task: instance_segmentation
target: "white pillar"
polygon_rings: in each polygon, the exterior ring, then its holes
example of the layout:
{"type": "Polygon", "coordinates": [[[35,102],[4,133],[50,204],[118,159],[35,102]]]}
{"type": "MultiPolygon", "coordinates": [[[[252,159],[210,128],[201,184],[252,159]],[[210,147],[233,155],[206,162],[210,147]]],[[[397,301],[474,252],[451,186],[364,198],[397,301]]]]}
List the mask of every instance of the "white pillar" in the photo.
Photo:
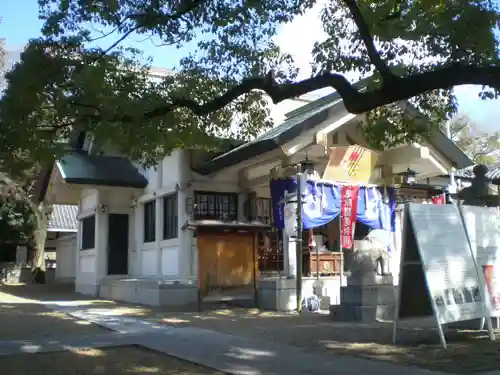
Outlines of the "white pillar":
{"type": "Polygon", "coordinates": [[[296,194],[292,193],[290,194],[285,190],[284,197],[284,220],[285,228],[283,232],[284,258],[284,267],[285,275],[290,278],[294,278],[297,277],[297,262],[296,258],[297,242],[296,238],[297,230],[297,205],[296,194]]]}
{"type": "Polygon", "coordinates": [[[192,247],[193,231],[185,231],[181,229],[188,219],[188,216],[186,210],[186,201],[193,196],[193,192],[191,188],[183,190],[181,188],[177,193],[178,226],[178,240],[179,262],[178,276],[181,280],[185,280],[193,276],[194,276],[193,266],[193,262],[195,262],[195,255],[192,251],[192,247]]]}
{"type": "Polygon", "coordinates": [[[107,276],[107,265],[108,261],[107,257],[108,245],[108,211],[101,212],[100,205],[98,205],[95,216],[96,234],[95,250],[96,252],[96,264],[95,268],[96,278],[97,285],[99,285],[102,278],[107,276]]]}
{"type": "MultiPolygon", "coordinates": [[[[162,251],[160,242],[163,240],[163,198],[156,197],[155,200],[155,246],[157,258],[157,278],[163,279],[162,268],[162,251]]],[[[160,190],[163,186],[163,169],[164,165],[163,160],[156,166],[156,191],[160,190]]]]}
{"type": "Polygon", "coordinates": [[[162,269],[162,252],[160,243],[163,237],[163,206],[162,208],[163,203],[163,199],[156,198],[155,201],[155,247],[157,259],[157,273],[156,271],[157,278],[161,279],[163,278],[162,269]]]}
{"type": "Polygon", "coordinates": [[[285,276],[290,277],[296,278],[297,274],[297,267],[296,256],[297,242],[295,238],[290,237],[285,233],[283,233],[284,266],[285,276]]]}
{"type": "Polygon", "coordinates": [[[195,261],[196,254],[193,254],[192,248],[193,232],[181,230],[183,226],[189,218],[186,209],[186,203],[188,198],[193,198],[194,192],[189,183],[191,179],[191,172],[189,164],[189,153],[185,150],[177,150],[177,164],[178,176],[177,187],[178,241],[178,277],[182,282],[195,275],[193,265],[195,261]]]}

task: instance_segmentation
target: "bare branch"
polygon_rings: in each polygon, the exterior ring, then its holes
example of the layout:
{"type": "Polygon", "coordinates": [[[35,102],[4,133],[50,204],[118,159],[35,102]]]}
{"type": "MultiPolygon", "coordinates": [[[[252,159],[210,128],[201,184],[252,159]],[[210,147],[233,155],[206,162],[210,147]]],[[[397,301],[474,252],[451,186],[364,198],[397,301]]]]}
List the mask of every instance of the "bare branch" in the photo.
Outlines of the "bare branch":
{"type": "Polygon", "coordinates": [[[122,35],[122,36],[109,46],[106,50],[102,51],[102,52],[97,59],[98,59],[109,53],[110,51],[116,47],[130,35],[138,29],[140,27],[135,27],[133,28],[132,28],[128,31],[122,35]]]}
{"type": "MultiPolygon", "coordinates": [[[[184,3],[182,7],[176,12],[171,14],[167,14],[157,10],[156,13],[147,13],[149,12],[132,14],[127,16],[121,21],[117,27],[105,36],[108,36],[120,29],[121,26],[124,25],[127,20],[134,20],[137,24],[126,32],[108,47],[100,53],[97,57],[92,60],[95,62],[106,55],[115,48],[133,33],[146,25],[153,23],[161,23],[161,22],[178,20],[188,13],[194,10],[207,0],[191,0],[190,2],[184,3]]],[[[103,37],[97,38],[95,40],[102,38],[103,37]]]]}
{"type": "Polygon", "coordinates": [[[354,21],[357,27],[362,40],[367,50],[370,61],[380,73],[385,82],[395,79],[396,76],[391,72],[389,67],[382,59],[375,46],[373,37],[366,22],[363,17],[359,8],[356,3],[356,0],[343,0],[349,10],[354,21]]]}
{"type": "Polygon", "coordinates": [[[385,105],[404,100],[432,90],[450,88],[458,85],[471,84],[489,86],[500,90],[500,66],[490,66],[484,67],[473,65],[465,65],[456,64],[417,74],[402,78],[397,77],[392,81],[388,82],[378,90],[366,92],[361,92],[352,85],[343,75],[335,73],[328,73],[293,83],[278,84],[271,73],[263,77],[249,78],[244,80],[221,96],[203,104],[185,98],[173,99],[171,103],[143,114],[148,119],[165,115],[174,109],[183,107],[189,109],[198,116],[204,116],[224,107],[240,96],[253,90],[261,90],[266,92],[276,104],[287,99],[298,97],[309,92],[328,87],[334,88],[342,98],[346,109],[352,114],[361,114],[385,105]]]}

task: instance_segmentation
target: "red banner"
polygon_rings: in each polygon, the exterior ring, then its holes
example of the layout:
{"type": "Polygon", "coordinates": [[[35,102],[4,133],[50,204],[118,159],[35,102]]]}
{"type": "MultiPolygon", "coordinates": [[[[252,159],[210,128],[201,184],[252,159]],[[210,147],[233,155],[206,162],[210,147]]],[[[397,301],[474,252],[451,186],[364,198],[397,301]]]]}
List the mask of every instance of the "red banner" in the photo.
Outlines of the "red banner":
{"type": "Polygon", "coordinates": [[[490,296],[494,311],[495,310],[500,310],[500,295],[497,291],[494,284],[494,265],[483,265],[482,267],[487,290],[490,296]]]}
{"type": "Polygon", "coordinates": [[[443,194],[433,197],[432,198],[433,204],[445,204],[445,194],[443,194]]]}
{"type": "Polygon", "coordinates": [[[348,249],[352,248],[353,244],[353,233],[356,220],[358,204],[358,200],[359,186],[341,186],[341,204],[340,208],[341,230],[341,240],[342,248],[348,249]]]}

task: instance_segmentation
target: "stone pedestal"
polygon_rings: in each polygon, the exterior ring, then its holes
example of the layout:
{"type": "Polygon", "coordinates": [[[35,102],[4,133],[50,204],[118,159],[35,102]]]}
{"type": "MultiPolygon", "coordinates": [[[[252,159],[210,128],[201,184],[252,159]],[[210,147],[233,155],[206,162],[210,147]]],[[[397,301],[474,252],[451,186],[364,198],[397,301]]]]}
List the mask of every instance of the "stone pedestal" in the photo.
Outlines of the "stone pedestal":
{"type": "Polygon", "coordinates": [[[396,294],[392,276],[364,275],[366,276],[350,277],[347,278],[347,285],[341,288],[340,299],[340,305],[334,305],[330,306],[330,315],[332,319],[344,321],[354,321],[371,322],[381,320],[390,320],[394,319],[396,294]]]}
{"type": "Polygon", "coordinates": [[[26,265],[28,261],[28,251],[27,246],[18,246],[16,252],[16,264],[21,265],[26,265]]]}
{"type": "Polygon", "coordinates": [[[109,276],[102,279],[100,283],[99,294],[101,298],[151,306],[171,306],[194,308],[198,305],[198,289],[196,284],[192,283],[176,281],[170,281],[154,279],[128,278],[120,278],[109,276]]]}
{"type": "MultiPolygon", "coordinates": [[[[275,277],[277,278],[268,278],[259,280],[258,291],[258,307],[265,310],[286,311],[295,311],[297,308],[297,298],[296,279],[275,277]]],[[[303,300],[314,295],[320,299],[320,308],[327,310],[331,304],[338,304],[340,300],[339,290],[340,288],[340,277],[326,277],[317,279],[310,277],[304,277],[302,280],[302,292],[303,300]]]]}

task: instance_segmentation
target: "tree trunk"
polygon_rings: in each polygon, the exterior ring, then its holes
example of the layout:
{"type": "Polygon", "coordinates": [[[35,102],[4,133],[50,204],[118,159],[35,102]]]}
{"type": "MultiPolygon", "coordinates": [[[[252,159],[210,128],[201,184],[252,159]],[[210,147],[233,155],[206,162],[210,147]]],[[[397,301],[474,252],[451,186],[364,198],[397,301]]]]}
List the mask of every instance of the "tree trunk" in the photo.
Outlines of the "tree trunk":
{"type": "Polygon", "coordinates": [[[44,283],[45,277],[45,245],[47,236],[48,226],[48,220],[50,212],[47,206],[40,204],[38,212],[35,212],[37,226],[34,233],[36,250],[33,260],[32,269],[32,283],[44,283]]]}

